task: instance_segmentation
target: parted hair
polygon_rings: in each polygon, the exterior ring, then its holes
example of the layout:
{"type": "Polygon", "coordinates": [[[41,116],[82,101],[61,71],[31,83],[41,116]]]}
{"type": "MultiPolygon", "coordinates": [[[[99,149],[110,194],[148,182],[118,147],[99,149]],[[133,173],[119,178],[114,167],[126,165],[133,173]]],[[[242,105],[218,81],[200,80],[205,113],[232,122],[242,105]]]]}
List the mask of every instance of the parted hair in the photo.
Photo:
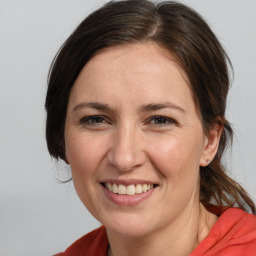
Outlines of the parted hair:
{"type": "Polygon", "coordinates": [[[229,177],[222,163],[225,152],[232,142],[233,130],[225,117],[226,101],[230,85],[230,72],[232,65],[223,47],[203,18],[193,9],[183,4],[172,1],[167,1],[156,3],[146,0],[126,0],[124,1],[111,1],[95,11],[83,20],[61,47],[53,60],[48,77],[48,87],[45,104],[47,114],[46,125],[46,139],[49,152],[52,157],[65,160],[65,145],[64,134],[67,106],[71,89],[81,70],[91,58],[102,50],[117,45],[136,43],[152,42],[168,50],[176,59],[185,72],[188,78],[188,85],[191,90],[197,111],[200,117],[205,134],[217,125],[223,128],[217,154],[209,165],[205,167],[200,167],[200,202],[206,206],[212,203],[222,206],[234,206],[255,213],[255,205],[246,192],[238,183],[229,177]]]}

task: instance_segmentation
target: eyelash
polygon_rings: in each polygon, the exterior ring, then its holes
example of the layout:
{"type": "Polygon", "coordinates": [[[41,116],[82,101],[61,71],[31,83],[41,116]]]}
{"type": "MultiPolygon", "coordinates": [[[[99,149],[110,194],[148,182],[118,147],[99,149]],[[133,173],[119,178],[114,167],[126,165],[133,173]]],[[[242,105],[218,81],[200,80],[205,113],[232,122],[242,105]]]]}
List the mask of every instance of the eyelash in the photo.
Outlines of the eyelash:
{"type": "Polygon", "coordinates": [[[164,122],[156,123],[152,123],[156,125],[162,126],[170,124],[177,124],[177,123],[174,119],[163,116],[154,116],[149,119],[149,123],[153,121],[159,120],[157,121],[162,121],[164,122]]]}
{"type": "Polygon", "coordinates": [[[107,124],[108,122],[106,121],[106,117],[98,115],[93,115],[95,116],[91,116],[85,117],[80,120],[80,124],[84,124],[95,125],[104,123],[104,120],[107,124]],[[99,120],[101,121],[103,122],[99,122],[99,120]]]}
{"type": "MultiPolygon", "coordinates": [[[[111,124],[105,116],[97,115],[93,115],[95,116],[88,116],[81,119],[79,123],[83,125],[90,125],[94,126],[105,124],[111,124]]],[[[146,120],[146,124],[152,125],[156,125],[160,127],[172,124],[178,124],[177,121],[171,118],[158,115],[160,116],[153,116],[146,120]]]]}

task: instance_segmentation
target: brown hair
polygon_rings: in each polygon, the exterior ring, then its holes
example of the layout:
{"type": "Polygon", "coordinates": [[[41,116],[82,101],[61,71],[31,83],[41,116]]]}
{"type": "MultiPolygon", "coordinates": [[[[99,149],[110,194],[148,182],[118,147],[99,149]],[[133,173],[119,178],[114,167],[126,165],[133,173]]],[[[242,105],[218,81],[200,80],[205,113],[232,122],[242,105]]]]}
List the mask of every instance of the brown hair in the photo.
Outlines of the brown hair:
{"type": "Polygon", "coordinates": [[[229,123],[225,118],[226,100],[230,84],[228,64],[232,67],[228,57],[218,40],[202,17],[192,9],[180,3],[169,1],[156,4],[146,0],[111,1],[91,14],[80,24],[63,45],[53,60],[48,79],[48,88],[45,105],[47,113],[46,130],[46,136],[49,153],[54,157],[65,160],[65,151],[64,130],[67,106],[70,91],[80,71],[91,58],[101,50],[111,46],[132,43],[154,42],[168,50],[175,56],[189,78],[189,83],[199,115],[200,115],[205,133],[217,124],[223,126],[223,130],[217,154],[213,160],[208,166],[200,168],[200,199],[203,204],[207,205],[213,202],[218,205],[237,206],[245,210],[249,209],[255,214],[255,205],[242,187],[227,175],[221,161],[228,144],[232,141],[233,132],[229,123]]]}

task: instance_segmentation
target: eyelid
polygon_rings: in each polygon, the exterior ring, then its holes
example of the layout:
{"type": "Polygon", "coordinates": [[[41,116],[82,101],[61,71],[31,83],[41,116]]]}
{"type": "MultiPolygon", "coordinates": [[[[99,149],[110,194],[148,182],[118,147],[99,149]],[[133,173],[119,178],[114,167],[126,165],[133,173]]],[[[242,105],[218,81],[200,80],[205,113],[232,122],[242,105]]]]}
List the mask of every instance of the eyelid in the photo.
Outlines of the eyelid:
{"type": "MultiPolygon", "coordinates": [[[[86,116],[82,117],[79,121],[79,124],[84,125],[90,125],[94,126],[100,125],[111,124],[110,120],[106,116],[102,115],[88,115],[90,116],[86,116]],[[97,122],[90,122],[88,121],[93,120],[97,122]],[[95,120],[97,119],[102,119],[102,121],[98,122],[100,120],[95,120]]],[[[149,125],[160,126],[175,125],[179,125],[177,121],[175,119],[161,115],[155,115],[150,117],[146,120],[145,124],[149,125]],[[157,119],[164,119],[161,121],[165,121],[162,123],[150,123],[155,120],[157,119]]]]}
{"type": "Polygon", "coordinates": [[[109,122],[105,116],[101,115],[88,115],[90,116],[86,116],[80,119],[79,122],[80,124],[84,124],[95,125],[100,124],[109,123],[109,122]],[[103,122],[88,123],[87,121],[92,120],[97,118],[102,118],[103,120],[103,122]]]}
{"type": "Polygon", "coordinates": [[[174,124],[178,124],[178,123],[175,119],[161,115],[157,115],[150,117],[147,122],[151,122],[153,120],[158,118],[161,119],[165,119],[168,123],[158,124],[154,124],[157,125],[169,125],[167,124],[169,123],[174,124]]]}

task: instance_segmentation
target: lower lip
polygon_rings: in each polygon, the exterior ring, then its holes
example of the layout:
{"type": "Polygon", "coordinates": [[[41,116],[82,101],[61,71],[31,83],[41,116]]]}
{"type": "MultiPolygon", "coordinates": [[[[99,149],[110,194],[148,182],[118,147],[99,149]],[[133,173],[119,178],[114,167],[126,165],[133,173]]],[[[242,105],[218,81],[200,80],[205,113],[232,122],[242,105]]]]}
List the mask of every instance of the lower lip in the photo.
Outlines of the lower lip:
{"type": "Polygon", "coordinates": [[[146,192],[140,193],[141,194],[129,195],[121,195],[110,192],[108,189],[103,186],[102,186],[104,193],[107,197],[111,201],[116,204],[124,206],[131,206],[136,205],[142,202],[150,197],[156,188],[154,188],[146,192]]]}

